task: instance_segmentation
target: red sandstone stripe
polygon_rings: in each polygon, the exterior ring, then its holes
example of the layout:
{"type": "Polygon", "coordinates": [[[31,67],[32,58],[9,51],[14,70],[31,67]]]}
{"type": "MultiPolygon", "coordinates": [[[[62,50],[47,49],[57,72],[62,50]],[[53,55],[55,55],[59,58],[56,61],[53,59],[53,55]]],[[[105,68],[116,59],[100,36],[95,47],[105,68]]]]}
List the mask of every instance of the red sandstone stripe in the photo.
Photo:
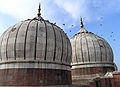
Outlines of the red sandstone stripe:
{"type": "Polygon", "coordinates": [[[40,69],[32,68],[34,69],[29,68],[25,69],[21,68],[23,69],[4,69],[2,70],[1,68],[0,73],[0,86],[47,86],[62,85],[70,85],[72,83],[71,80],[71,72],[67,70],[63,70],[49,69],[40,69]]]}
{"type": "Polygon", "coordinates": [[[107,71],[111,72],[109,71],[114,71],[114,68],[112,67],[87,67],[85,68],[80,68],[72,69],[72,76],[77,76],[84,75],[88,75],[102,73],[106,73],[107,71]]]}

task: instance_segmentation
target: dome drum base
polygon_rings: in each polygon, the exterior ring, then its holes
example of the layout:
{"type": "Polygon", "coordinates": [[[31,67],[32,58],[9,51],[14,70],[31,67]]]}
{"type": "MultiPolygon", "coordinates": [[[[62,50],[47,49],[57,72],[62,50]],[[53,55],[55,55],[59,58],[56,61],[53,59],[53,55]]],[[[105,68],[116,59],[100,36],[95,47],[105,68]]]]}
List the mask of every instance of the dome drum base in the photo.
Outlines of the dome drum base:
{"type": "MultiPolygon", "coordinates": [[[[70,85],[56,85],[54,86],[13,86],[16,87],[79,87],[81,86],[77,86],[75,85],[76,86],[70,85]]],[[[1,87],[14,87],[12,86],[0,86],[1,87]]]]}
{"type": "Polygon", "coordinates": [[[0,69],[0,86],[17,86],[15,87],[20,86],[20,87],[23,86],[47,86],[62,85],[71,85],[71,71],[65,70],[48,69],[32,68],[21,68],[23,69],[19,68],[17,69],[13,68],[15,69],[0,69]]]}
{"type": "Polygon", "coordinates": [[[114,67],[88,67],[84,68],[80,68],[72,69],[72,84],[88,84],[90,80],[94,79],[96,77],[103,76],[107,73],[105,72],[109,72],[114,71],[114,67]]]}
{"type": "Polygon", "coordinates": [[[83,75],[88,75],[92,74],[105,73],[110,71],[114,71],[114,67],[88,67],[84,68],[80,68],[72,69],[72,73],[73,77],[75,74],[76,76],[83,75]]]}
{"type": "Polygon", "coordinates": [[[29,61],[23,60],[25,61],[6,61],[8,62],[4,61],[6,62],[1,62],[0,65],[0,69],[6,69],[19,68],[37,68],[50,69],[54,69],[67,70],[71,71],[71,67],[70,69],[71,66],[67,64],[54,62],[40,61],[29,61]]]}

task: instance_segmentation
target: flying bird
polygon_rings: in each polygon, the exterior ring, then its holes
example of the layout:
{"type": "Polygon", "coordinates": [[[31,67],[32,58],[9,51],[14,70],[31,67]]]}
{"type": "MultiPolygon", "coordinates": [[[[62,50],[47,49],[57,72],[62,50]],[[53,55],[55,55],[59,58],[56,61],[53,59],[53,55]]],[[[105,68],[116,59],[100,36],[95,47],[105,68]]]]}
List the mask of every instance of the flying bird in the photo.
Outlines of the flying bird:
{"type": "Polygon", "coordinates": [[[102,24],[99,25],[102,26],[102,24]]]}
{"type": "Polygon", "coordinates": [[[115,41],[115,39],[112,40],[115,41]]]}
{"type": "Polygon", "coordinates": [[[66,25],[64,24],[63,24],[64,26],[66,25]]]}
{"type": "Polygon", "coordinates": [[[101,17],[101,21],[103,18],[104,17],[101,17]]]}

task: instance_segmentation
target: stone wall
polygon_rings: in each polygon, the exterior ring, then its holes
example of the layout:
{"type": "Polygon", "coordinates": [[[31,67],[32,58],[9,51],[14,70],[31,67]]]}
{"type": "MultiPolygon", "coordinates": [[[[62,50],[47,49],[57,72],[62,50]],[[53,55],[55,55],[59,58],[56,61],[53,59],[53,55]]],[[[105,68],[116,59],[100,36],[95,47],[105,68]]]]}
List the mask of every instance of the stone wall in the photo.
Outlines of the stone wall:
{"type": "Polygon", "coordinates": [[[75,76],[84,75],[96,74],[101,73],[105,73],[109,71],[113,71],[115,69],[111,67],[86,67],[84,68],[80,68],[72,69],[72,74],[73,76],[77,75],[75,76]]]}
{"type": "Polygon", "coordinates": [[[66,70],[52,69],[48,69],[32,68],[21,68],[17,69],[1,69],[0,72],[0,86],[48,86],[63,85],[71,85],[71,71],[66,70]]]}
{"type": "Polygon", "coordinates": [[[117,71],[117,72],[116,71],[112,73],[112,77],[99,77],[99,78],[95,78],[92,82],[89,83],[89,87],[120,87],[120,72],[117,71]],[[99,85],[99,86],[96,86],[99,85]],[[99,84],[98,83],[99,83],[99,84]]]}
{"type": "Polygon", "coordinates": [[[113,73],[114,85],[113,87],[120,87],[120,71],[118,72],[113,73]]]}
{"type": "Polygon", "coordinates": [[[115,69],[111,67],[87,67],[85,68],[80,68],[72,69],[72,84],[78,84],[76,85],[81,84],[83,85],[84,84],[89,84],[89,81],[99,76],[104,76],[107,71],[112,71],[115,69]]]}

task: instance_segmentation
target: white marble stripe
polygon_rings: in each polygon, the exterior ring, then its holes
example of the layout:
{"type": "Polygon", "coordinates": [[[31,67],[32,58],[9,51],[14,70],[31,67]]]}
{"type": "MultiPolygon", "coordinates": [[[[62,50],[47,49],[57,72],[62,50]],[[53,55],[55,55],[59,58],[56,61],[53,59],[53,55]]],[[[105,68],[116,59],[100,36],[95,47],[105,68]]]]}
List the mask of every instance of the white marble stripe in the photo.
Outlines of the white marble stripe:
{"type": "Polygon", "coordinates": [[[88,65],[95,64],[93,65],[100,64],[110,64],[114,65],[114,63],[113,62],[109,62],[103,61],[104,62],[99,61],[97,62],[88,62],[80,63],[82,62],[75,63],[71,63],[72,66],[81,65],[88,65]]]}
{"type": "Polygon", "coordinates": [[[65,70],[69,70],[70,71],[71,70],[70,66],[62,65],[56,64],[42,63],[5,63],[7,64],[2,64],[0,65],[0,69],[7,69],[20,68],[36,68],[49,69],[56,69],[65,70]]]}
{"type": "Polygon", "coordinates": [[[114,67],[114,65],[110,64],[89,64],[87,65],[77,65],[79,66],[75,65],[77,66],[72,66],[72,69],[78,68],[82,68],[93,67],[114,67]]]}

